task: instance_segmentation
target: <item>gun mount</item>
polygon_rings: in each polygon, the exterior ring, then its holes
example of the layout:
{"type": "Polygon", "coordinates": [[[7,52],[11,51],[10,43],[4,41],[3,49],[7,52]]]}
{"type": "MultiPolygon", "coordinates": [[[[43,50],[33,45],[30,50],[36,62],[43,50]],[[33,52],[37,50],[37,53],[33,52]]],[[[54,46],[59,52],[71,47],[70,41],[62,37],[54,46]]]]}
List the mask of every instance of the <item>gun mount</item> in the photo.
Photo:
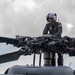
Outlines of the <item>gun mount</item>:
{"type": "Polygon", "coordinates": [[[56,53],[69,54],[69,56],[75,56],[75,38],[73,38],[66,36],[59,38],[55,36],[49,35],[45,35],[37,37],[23,36],[21,36],[17,35],[16,38],[12,38],[0,37],[0,43],[12,44],[13,45],[16,47],[20,48],[20,50],[15,52],[10,53],[2,55],[0,55],[0,63],[3,63],[16,60],[21,56],[19,55],[29,55],[34,54],[33,66],[35,66],[35,54],[40,54],[39,65],[40,67],[41,65],[41,53],[48,52],[56,53]]]}

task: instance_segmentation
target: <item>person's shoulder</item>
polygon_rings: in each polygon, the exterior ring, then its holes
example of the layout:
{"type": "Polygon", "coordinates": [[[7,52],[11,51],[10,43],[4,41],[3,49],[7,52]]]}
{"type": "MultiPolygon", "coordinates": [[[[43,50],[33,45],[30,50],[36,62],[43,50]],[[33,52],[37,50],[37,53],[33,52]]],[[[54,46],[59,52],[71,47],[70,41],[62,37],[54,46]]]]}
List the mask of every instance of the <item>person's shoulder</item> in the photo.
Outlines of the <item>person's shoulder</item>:
{"type": "Polygon", "coordinates": [[[61,26],[61,22],[57,22],[59,26],[60,24],[61,26]]]}
{"type": "Polygon", "coordinates": [[[50,26],[50,23],[47,23],[46,26],[50,26]]]}
{"type": "Polygon", "coordinates": [[[59,21],[58,23],[57,21],[58,27],[62,27],[62,25],[59,21]]]}

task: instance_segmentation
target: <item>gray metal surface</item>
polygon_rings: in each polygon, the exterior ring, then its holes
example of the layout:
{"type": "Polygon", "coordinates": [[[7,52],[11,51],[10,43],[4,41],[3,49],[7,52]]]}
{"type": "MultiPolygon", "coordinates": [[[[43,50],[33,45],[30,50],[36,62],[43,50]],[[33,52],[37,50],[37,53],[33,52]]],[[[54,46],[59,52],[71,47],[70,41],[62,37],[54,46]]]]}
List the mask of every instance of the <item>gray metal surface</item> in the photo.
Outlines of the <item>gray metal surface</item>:
{"type": "Polygon", "coordinates": [[[13,66],[9,69],[8,74],[18,74],[31,75],[74,75],[73,70],[69,67],[64,66],[60,67],[62,66],[58,67],[39,67],[25,66],[21,66],[15,65],[17,66],[13,66]]]}

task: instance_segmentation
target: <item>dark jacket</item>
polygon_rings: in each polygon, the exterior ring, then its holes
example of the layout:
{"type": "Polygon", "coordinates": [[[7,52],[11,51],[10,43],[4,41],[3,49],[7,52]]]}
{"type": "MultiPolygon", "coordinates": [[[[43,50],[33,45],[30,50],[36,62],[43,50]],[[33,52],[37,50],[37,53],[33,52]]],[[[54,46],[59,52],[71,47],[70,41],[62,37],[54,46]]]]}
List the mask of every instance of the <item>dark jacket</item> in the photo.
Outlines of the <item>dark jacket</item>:
{"type": "Polygon", "coordinates": [[[61,37],[62,31],[62,27],[61,23],[57,22],[56,23],[55,21],[53,25],[49,23],[47,23],[43,31],[43,35],[47,34],[51,34],[56,36],[61,37]]]}

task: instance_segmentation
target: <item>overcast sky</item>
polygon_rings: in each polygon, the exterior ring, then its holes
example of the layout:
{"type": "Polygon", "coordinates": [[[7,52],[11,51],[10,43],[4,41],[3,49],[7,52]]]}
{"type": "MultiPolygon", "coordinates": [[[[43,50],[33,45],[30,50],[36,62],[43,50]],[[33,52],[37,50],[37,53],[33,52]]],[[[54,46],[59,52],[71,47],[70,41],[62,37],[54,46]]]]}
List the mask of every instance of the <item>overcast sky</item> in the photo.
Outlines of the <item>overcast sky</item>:
{"type": "MultiPolygon", "coordinates": [[[[52,13],[57,13],[59,21],[61,22],[63,27],[63,31],[62,35],[64,36],[65,35],[75,37],[75,27],[74,29],[75,25],[74,26],[75,22],[75,16],[74,18],[75,14],[75,0],[0,0],[0,36],[13,37],[14,39],[15,35],[32,36],[37,36],[42,35],[42,32],[44,28],[46,23],[47,23],[46,20],[46,15],[51,12],[51,13],[54,12],[52,13]]],[[[7,67],[10,67],[11,65],[18,64],[24,64],[27,62],[23,61],[24,57],[23,57],[21,58],[17,61],[13,62],[11,62],[10,65],[8,65],[9,63],[1,64],[0,65],[0,73],[3,73],[7,67]]],[[[6,53],[8,49],[8,53],[10,50],[14,51],[12,46],[5,46],[4,44],[0,46],[0,53],[5,51],[6,53]]],[[[65,65],[69,65],[71,61],[73,65],[72,64],[73,69],[75,67],[74,62],[74,57],[73,59],[69,58],[67,57],[69,56],[65,56],[66,58],[64,62],[66,62],[65,65]]],[[[28,62],[30,62],[29,60],[28,62]]]]}

